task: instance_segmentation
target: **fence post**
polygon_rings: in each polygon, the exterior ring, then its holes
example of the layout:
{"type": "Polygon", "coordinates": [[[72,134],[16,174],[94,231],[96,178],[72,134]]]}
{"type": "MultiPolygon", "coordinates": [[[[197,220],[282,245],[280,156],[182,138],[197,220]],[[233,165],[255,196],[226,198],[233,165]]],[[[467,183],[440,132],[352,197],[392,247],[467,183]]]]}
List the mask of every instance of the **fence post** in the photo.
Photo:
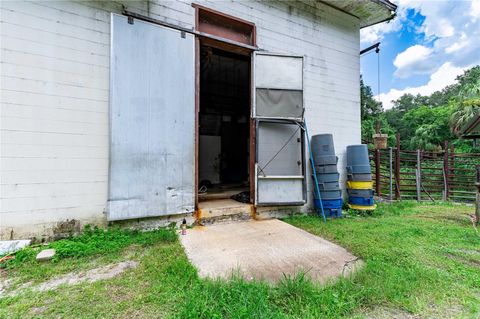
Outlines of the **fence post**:
{"type": "Polygon", "coordinates": [[[393,152],[392,147],[389,147],[389,200],[392,200],[393,198],[393,189],[392,168],[393,156],[393,152]]]}
{"type": "Polygon", "coordinates": [[[480,225],[480,165],[477,165],[476,168],[476,189],[477,187],[476,194],[476,206],[475,204],[476,210],[475,208],[476,224],[477,226],[480,225]]]}
{"type": "Polygon", "coordinates": [[[395,198],[396,200],[400,199],[401,195],[400,184],[400,135],[398,132],[396,135],[396,149],[395,168],[395,181],[396,185],[395,190],[395,198]]]}
{"type": "Polygon", "coordinates": [[[378,197],[381,197],[380,177],[380,149],[375,149],[375,190],[378,197]]]}
{"type": "Polygon", "coordinates": [[[416,185],[417,201],[421,201],[421,152],[418,148],[417,150],[417,158],[416,177],[416,185]]]}
{"type": "MultiPolygon", "coordinates": [[[[449,187],[449,198],[452,197],[452,190],[455,191],[455,177],[454,179],[455,171],[455,149],[454,145],[450,145],[449,156],[449,165],[447,173],[447,183],[449,187]]],[[[455,194],[453,191],[453,198],[455,201],[455,194]]]]}
{"type": "Polygon", "coordinates": [[[449,185],[448,181],[449,167],[449,158],[448,145],[448,141],[444,141],[444,156],[443,160],[444,164],[443,170],[444,180],[444,189],[443,200],[446,201],[449,199],[449,185]]]}

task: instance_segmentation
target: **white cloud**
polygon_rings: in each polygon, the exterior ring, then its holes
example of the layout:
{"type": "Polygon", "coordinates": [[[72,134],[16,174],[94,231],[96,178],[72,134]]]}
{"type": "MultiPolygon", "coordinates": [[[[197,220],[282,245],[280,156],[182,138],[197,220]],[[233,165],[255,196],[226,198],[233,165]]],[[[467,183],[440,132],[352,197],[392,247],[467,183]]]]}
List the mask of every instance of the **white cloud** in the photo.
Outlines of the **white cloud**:
{"type": "Polygon", "coordinates": [[[397,70],[395,73],[398,76],[403,77],[401,76],[407,72],[405,71],[409,71],[410,67],[415,66],[420,63],[424,63],[430,56],[432,52],[432,49],[418,44],[408,48],[404,51],[398,54],[394,60],[393,63],[397,70]]]}
{"type": "Polygon", "coordinates": [[[472,0],[472,2],[470,14],[473,18],[475,21],[478,18],[480,18],[480,0],[472,0]]]}
{"type": "Polygon", "coordinates": [[[382,23],[369,27],[361,29],[360,32],[361,43],[368,44],[373,44],[377,42],[382,41],[386,34],[399,31],[402,27],[401,19],[397,18],[387,23],[382,23]]]}
{"type": "Polygon", "coordinates": [[[432,49],[427,60],[418,59],[405,67],[394,65],[398,68],[395,72],[395,76],[403,78],[419,74],[431,74],[446,62],[450,62],[454,66],[459,67],[463,67],[480,63],[480,23],[480,0],[466,1],[431,1],[399,0],[399,6],[402,11],[412,9],[421,14],[425,17],[420,29],[416,32],[424,35],[425,41],[421,45],[426,45],[432,49]]]}
{"type": "Polygon", "coordinates": [[[462,49],[468,46],[469,42],[467,37],[465,33],[463,31],[462,33],[459,40],[451,45],[446,47],[445,50],[446,53],[449,54],[453,53],[462,49]]]}
{"type": "Polygon", "coordinates": [[[436,33],[432,33],[439,37],[449,37],[455,34],[455,29],[447,19],[441,19],[439,22],[438,30],[436,33]]]}
{"type": "MultiPolygon", "coordinates": [[[[404,93],[428,95],[455,82],[455,78],[469,67],[480,64],[480,0],[463,1],[415,0],[396,0],[395,2],[398,6],[396,19],[389,24],[382,24],[363,29],[361,35],[361,42],[372,42],[383,39],[387,34],[397,32],[414,32],[417,36],[417,41],[410,47],[399,53],[392,62],[395,67],[394,77],[396,85],[404,85],[404,89],[393,88],[386,93],[379,95],[386,109],[393,107],[391,101],[397,99],[404,93]],[[429,75],[429,79],[426,84],[414,87],[408,84],[408,78],[418,75],[429,75]],[[412,10],[425,18],[418,26],[420,20],[418,16],[413,19],[409,19],[412,15],[412,10]]],[[[390,42],[386,45],[396,45],[390,42]]]]}
{"type": "Polygon", "coordinates": [[[435,72],[430,76],[430,79],[427,84],[421,86],[415,87],[408,87],[404,89],[400,90],[396,89],[392,89],[387,93],[383,93],[379,95],[379,99],[381,100],[385,109],[390,109],[393,105],[392,101],[397,99],[404,94],[408,93],[414,95],[420,94],[423,95],[429,95],[436,91],[443,89],[445,87],[454,83],[457,76],[463,73],[468,67],[457,67],[453,66],[450,62],[446,62],[435,72]]]}
{"type": "MultiPolygon", "coordinates": [[[[412,9],[426,17],[419,31],[424,32],[427,38],[444,37],[452,36],[455,32],[455,26],[451,24],[458,19],[458,15],[453,15],[452,13],[457,10],[460,12],[465,9],[464,5],[470,3],[467,1],[438,1],[426,0],[422,1],[414,0],[398,0],[399,11],[407,11],[408,9],[412,9]],[[455,20],[451,18],[455,16],[455,20]],[[464,7],[463,8],[459,10],[460,7],[464,7]]],[[[406,13],[401,16],[406,17],[406,13]]]]}

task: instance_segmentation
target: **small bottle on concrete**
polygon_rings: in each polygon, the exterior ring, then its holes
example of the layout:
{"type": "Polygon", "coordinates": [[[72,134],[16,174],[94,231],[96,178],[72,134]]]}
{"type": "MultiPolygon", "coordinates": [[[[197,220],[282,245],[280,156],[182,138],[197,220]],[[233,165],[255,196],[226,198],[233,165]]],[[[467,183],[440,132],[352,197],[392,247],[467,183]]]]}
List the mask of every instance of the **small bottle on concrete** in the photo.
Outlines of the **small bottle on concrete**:
{"type": "Polygon", "coordinates": [[[187,227],[186,219],[184,218],[181,225],[181,233],[182,235],[186,235],[186,231],[187,227]]]}

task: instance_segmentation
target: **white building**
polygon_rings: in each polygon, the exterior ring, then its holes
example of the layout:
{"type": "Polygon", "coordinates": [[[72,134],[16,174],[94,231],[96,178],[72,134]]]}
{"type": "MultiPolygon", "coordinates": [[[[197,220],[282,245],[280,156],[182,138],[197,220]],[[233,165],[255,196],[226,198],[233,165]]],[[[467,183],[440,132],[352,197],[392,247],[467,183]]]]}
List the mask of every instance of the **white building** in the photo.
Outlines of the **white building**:
{"type": "Polygon", "coordinates": [[[359,28],[392,19],[396,7],[387,0],[213,1],[117,1],[1,1],[1,184],[0,239],[55,236],[90,223],[103,225],[110,221],[129,220],[133,223],[156,222],[195,216],[199,198],[196,190],[207,185],[210,193],[249,189],[252,203],[246,207],[254,214],[284,210],[306,211],[312,206],[310,169],[302,131],[295,122],[307,121],[310,134],[333,133],[340,169],[344,167],[343,157],[347,145],[360,143],[359,28]]]}

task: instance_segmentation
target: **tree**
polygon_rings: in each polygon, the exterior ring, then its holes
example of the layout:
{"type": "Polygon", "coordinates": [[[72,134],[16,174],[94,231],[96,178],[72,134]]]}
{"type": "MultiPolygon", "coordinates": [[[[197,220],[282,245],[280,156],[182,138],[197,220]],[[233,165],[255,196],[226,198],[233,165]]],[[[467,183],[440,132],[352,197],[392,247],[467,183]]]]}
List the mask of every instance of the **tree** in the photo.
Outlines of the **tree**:
{"type": "Polygon", "coordinates": [[[480,115],[480,98],[478,99],[468,99],[461,102],[458,102],[454,104],[456,107],[456,111],[452,115],[450,119],[450,127],[453,133],[457,135],[459,134],[461,130],[466,124],[471,119],[475,116],[480,115]]]}
{"type": "Polygon", "coordinates": [[[454,105],[456,109],[453,113],[450,120],[450,128],[455,134],[459,133],[461,129],[471,118],[480,114],[480,66],[476,66],[466,71],[464,74],[457,77],[458,85],[458,95],[452,100],[451,104],[454,105]]]}
{"type": "MultiPolygon", "coordinates": [[[[445,140],[465,151],[473,150],[470,143],[460,139],[452,133],[457,134],[467,121],[480,113],[480,65],[466,71],[461,75],[457,77],[455,83],[435,92],[428,96],[405,94],[393,102],[393,108],[377,114],[376,119],[385,119],[386,125],[394,133],[401,133],[401,148],[412,150],[418,148],[429,150],[435,150],[440,148],[445,140]]],[[[362,134],[367,136],[371,131],[372,122],[368,116],[362,126],[362,134]]]]}
{"type": "Polygon", "coordinates": [[[360,76],[360,86],[361,108],[361,120],[365,120],[369,118],[374,117],[383,112],[383,107],[382,103],[374,99],[372,90],[370,86],[364,84],[362,76],[360,76]]]}
{"type": "Polygon", "coordinates": [[[360,77],[360,85],[361,107],[361,124],[362,141],[370,141],[373,135],[376,131],[376,126],[377,122],[380,122],[382,130],[382,132],[388,134],[394,139],[394,132],[390,127],[388,122],[383,112],[383,106],[381,102],[375,100],[373,94],[372,90],[370,86],[364,84],[362,77],[360,77]]]}
{"type": "Polygon", "coordinates": [[[399,98],[397,100],[393,101],[393,109],[395,109],[401,113],[402,114],[409,111],[410,110],[423,105],[427,105],[428,97],[423,96],[419,94],[415,96],[411,94],[408,93],[403,95],[399,98]]]}

